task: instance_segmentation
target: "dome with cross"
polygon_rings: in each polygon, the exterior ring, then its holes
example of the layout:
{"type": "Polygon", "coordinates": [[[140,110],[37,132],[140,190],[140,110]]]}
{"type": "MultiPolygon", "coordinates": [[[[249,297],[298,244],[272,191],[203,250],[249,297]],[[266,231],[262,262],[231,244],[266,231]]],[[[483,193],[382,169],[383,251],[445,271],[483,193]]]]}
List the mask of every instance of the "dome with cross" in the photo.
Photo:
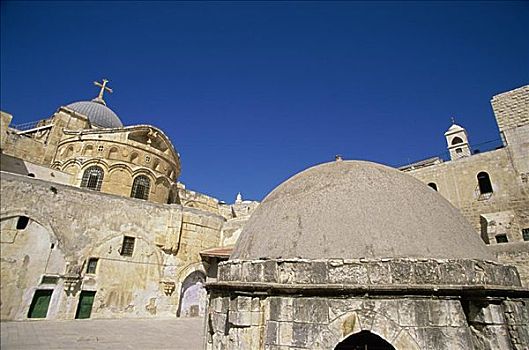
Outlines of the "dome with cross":
{"type": "Polygon", "coordinates": [[[103,128],[116,128],[123,127],[123,124],[117,114],[109,108],[103,98],[103,95],[105,91],[112,93],[112,89],[106,86],[109,80],[103,79],[103,83],[95,82],[93,83],[101,88],[98,97],[97,97],[90,101],[80,101],[69,104],[66,107],[76,112],[86,116],[89,120],[92,126],[103,128]]]}

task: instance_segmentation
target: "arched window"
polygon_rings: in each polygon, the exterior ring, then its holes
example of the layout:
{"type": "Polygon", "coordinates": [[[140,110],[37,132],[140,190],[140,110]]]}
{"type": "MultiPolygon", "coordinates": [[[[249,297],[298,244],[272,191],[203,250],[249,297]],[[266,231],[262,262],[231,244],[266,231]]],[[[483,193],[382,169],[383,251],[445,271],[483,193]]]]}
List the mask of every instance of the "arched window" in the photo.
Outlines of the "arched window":
{"type": "Polygon", "coordinates": [[[131,197],[141,199],[147,200],[149,195],[150,185],[150,181],[148,177],[143,175],[140,175],[135,178],[133,182],[131,194],[131,197]]]}
{"type": "Polygon", "coordinates": [[[91,166],[85,170],[82,178],[81,187],[97,191],[100,191],[104,175],[104,172],[102,168],[98,166],[91,166]]]}
{"type": "Polygon", "coordinates": [[[432,182],[431,182],[427,184],[429,185],[428,186],[435,190],[435,191],[439,191],[438,190],[436,183],[432,182]]]}
{"type": "Polygon", "coordinates": [[[488,173],[484,172],[480,172],[477,176],[479,190],[481,194],[492,193],[493,191],[492,185],[488,173]]]}
{"type": "Polygon", "coordinates": [[[463,143],[463,140],[462,139],[458,137],[454,137],[452,140],[451,144],[454,145],[458,144],[463,143]]]}

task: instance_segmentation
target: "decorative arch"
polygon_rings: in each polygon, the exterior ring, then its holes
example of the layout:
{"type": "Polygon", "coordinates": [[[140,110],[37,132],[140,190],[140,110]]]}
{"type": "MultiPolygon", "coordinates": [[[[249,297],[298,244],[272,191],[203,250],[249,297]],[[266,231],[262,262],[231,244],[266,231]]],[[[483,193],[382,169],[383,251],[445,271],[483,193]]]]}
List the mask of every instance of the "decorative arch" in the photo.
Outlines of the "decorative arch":
{"type": "Polygon", "coordinates": [[[149,196],[151,185],[151,183],[150,178],[144,175],[139,175],[134,178],[131,190],[131,192],[130,196],[133,198],[147,200],[149,196]]]}
{"type": "Polygon", "coordinates": [[[93,155],[94,147],[92,144],[87,144],[84,148],[82,152],[82,155],[86,156],[90,156],[93,155]]]}
{"type": "Polygon", "coordinates": [[[0,221],[2,221],[13,218],[23,216],[27,216],[30,220],[35,222],[39,225],[45,228],[49,235],[52,243],[56,244],[60,241],[55,231],[51,225],[48,220],[47,220],[39,213],[35,211],[24,209],[20,209],[16,208],[18,209],[13,209],[1,212],[0,215],[0,221]]]}
{"type": "Polygon", "coordinates": [[[132,152],[129,159],[131,163],[135,164],[139,164],[139,154],[136,152],[132,152]]]}
{"type": "MultiPolygon", "coordinates": [[[[349,344],[348,338],[353,335],[363,332],[368,332],[382,339],[391,346],[389,349],[402,350],[420,350],[420,347],[415,339],[408,333],[407,329],[399,325],[396,321],[381,313],[371,310],[365,310],[363,309],[346,312],[334,319],[327,327],[324,334],[326,348],[333,349],[351,349],[351,347],[347,348],[338,348],[337,346],[343,343],[349,344]]],[[[356,336],[353,340],[357,340],[356,336]]],[[[359,349],[364,349],[364,346],[359,349]]]]}
{"type": "Polygon", "coordinates": [[[85,188],[96,191],[100,191],[104,176],[104,170],[100,166],[94,165],[89,167],[84,170],[80,187],[85,188]]]}
{"type": "Polygon", "coordinates": [[[112,159],[115,160],[120,159],[119,152],[119,148],[116,146],[111,146],[108,152],[108,159],[112,159]]]}
{"type": "Polygon", "coordinates": [[[63,158],[69,158],[73,155],[74,151],[74,149],[73,145],[68,145],[63,152],[63,158]]]}

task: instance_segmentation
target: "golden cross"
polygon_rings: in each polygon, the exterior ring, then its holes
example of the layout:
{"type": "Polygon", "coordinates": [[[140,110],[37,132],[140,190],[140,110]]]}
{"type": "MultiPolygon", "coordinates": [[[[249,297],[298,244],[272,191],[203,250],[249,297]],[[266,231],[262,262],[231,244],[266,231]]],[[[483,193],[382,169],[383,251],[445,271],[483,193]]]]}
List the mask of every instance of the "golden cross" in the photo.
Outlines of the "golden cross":
{"type": "Polygon", "coordinates": [[[100,83],[96,81],[95,80],[94,85],[101,87],[99,94],[97,98],[97,99],[102,100],[103,100],[103,95],[105,91],[105,90],[111,93],[114,91],[110,88],[106,86],[108,82],[108,80],[107,79],[103,79],[101,80],[104,82],[100,83]]]}

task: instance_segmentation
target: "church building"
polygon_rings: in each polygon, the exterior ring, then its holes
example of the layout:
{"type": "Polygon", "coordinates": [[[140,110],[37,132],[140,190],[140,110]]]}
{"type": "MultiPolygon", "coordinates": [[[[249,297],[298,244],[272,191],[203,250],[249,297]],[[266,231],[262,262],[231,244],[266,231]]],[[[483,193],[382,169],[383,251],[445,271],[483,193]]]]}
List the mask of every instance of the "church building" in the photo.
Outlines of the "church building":
{"type": "Polygon", "coordinates": [[[125,126],[116,113],[107,106],[104,94],[112,92],[106,80],[95,83],[101,91],[93,100],[74,102],[60,107],[51,117],[23,125],[10,125],[12,117],[6,113],[1,113],[1,206],[0,210],[1,238],[1,320],[13,320],[31,318],[65,319],[86,318],[196,316],[205,314],[205,277],[215,277],[217,261],[226,259],[225,245],[233,245],[240,229],[257,203],[240,199],[232,205],[227,205],[212,197],[187,189],[178,180],[181,168],[180,155],[163,131],[151,125],[125,126]]]}

